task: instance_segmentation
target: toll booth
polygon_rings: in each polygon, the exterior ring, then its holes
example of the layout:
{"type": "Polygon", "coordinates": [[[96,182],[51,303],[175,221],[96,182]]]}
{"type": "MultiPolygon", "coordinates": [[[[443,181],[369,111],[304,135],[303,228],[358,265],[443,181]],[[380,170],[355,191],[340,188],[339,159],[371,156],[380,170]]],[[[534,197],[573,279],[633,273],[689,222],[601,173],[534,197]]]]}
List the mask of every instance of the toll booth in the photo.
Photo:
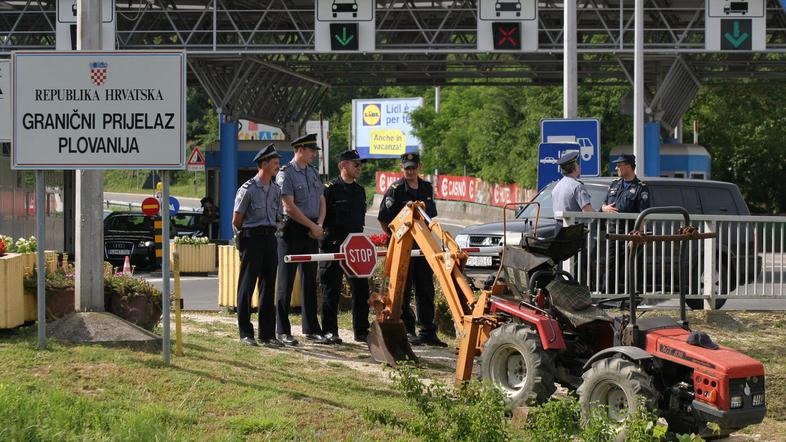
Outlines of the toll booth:
{"type": "MultiPolygon", "coordinates": [[[[237,140],[237,180],[238,186],[254,176],[257,172],[256,164],[253,163],[254,156],[262,149],[270,143],[274,143],[278,151],[281,155],[281,164],[283,165],[291,161],[294,155],[293,150],[288,140],[237,140]]],[[[213,142],[207,146],[204,153],[206,162],[206,174],[207,196],[211,196],[219,207],[223,205],[220,200],[219,181],[219,170],[220,166],[219,143],[213,142]]],[[[228,203],[232,205],[234,201],[228,203]]]]}
{"type": "MultiPolygon", "coordinates": [[[[711,156],[705,147],[695,144],[673,144],[665,143],[660,145],[660,177],[667,177],[701,179],[711,179],[711,156]]],[[[614,176],[614,169],[611,162],[621,154],[631,154],[633,151],[632,145],[622,145],[613,147],[609,156],[610,172],[614,176]]],[[[642,171],[637,169],[637,174],[643,175],[642,171]]]]}

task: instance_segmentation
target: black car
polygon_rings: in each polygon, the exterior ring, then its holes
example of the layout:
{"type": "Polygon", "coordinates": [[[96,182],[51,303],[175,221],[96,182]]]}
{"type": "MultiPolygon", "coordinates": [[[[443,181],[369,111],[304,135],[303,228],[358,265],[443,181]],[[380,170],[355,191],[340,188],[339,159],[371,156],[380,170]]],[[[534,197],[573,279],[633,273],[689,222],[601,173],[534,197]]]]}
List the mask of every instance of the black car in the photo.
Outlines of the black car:
{"type": "MultiPolygon", "coordinates": [[[[733,183],[705,180],[690,180],[675,178],[646,178],[645,182],[651,190],[651,203],[652,207],[683,206],[692,214],[729,215],[751,215],[737,186],[733,183]]],[[[736,232],[738,223],[731,222],[723,225],[719,242],[718,277],[715,281],[720,291],[725,294],[737,287],[737,274],[742,282],[754,282],[761,267],[761,258],[756,255],[756,231],[744,231],[740,237],[726,232],[736,232]],[[747,262],[747,268],[736,269],[737,261],[742,265],[747,262]],[[740,256],[736,255],[738,249],[740,256]]],[[[499,245],[502,239],[503,227],[502,221],[465,227],[455,238],[461,247],[491,246],[499,245]]],[[[541,191],[533,200],[540,202],[540,219],[537,229],[537,237],[549,237],[556,233],[558,226],[553,217],[551,193],[556,183],[552,183],[541,191]]],[[[532,205],[520,210],[507,225],[507,243],[518,243],[522,236],[529,233],[535,220],[536,207],[532,205]]],[[[613,177],[588,178],[581,178],[590,194],[592,208],[599,210],[613,177]]],[[[664,251],[659,244],[647,253],[646,265],[650,268],[659,268],[665,258],[665,268],[672,268],[671,261],[676,262],[676,251],[664,251]]],[[[679,290],[677,283],[669,272],[654,272],[655,281],[649,281],[648,286],[653,283],[657,289],[679,290]]],[[[499,257],[471,257],[466,265],[480,267],[499,265],[499,257]]],[[[585,261],[578,277],[592,287],[597,278],[593,270],[595,265],[587,266],[585,261]],[[585,270],[590,266],[590,274],[585,270]]],[[[701,269],[698,253],[698,241],[692,241],[691,269],[701,269]]],[[[698,293],[702,274],[693,270],[694,279],[688,283],[692,293],[698,293]]],[[[606,253],[589,250],[592,263],[599,257],[599,269],[604,267],[606,253]]],[[[663,222],[656,222],[651,225],[659,234],[668,229],[663,222]]],[[[591,247],[596,244],[597,228],[590,225],[591,239],[589,243],[591,247]]],[[[690,307],[700,307],[701,300],[689,300],[690,307]]],[[[719,299],[716,305],[722,305],[725,300],[719,299]]],[[[624,225],[619,233],[623,233],[624,225]]]]}
{"type": "MultiPolygon", "coordinates": [[[[130,257],[131,264],[145,268],[151,268],[156,267],[154,240],[154,218],[147,216],[140,212],[115,212],[106,216],[104,220],[104,235],[105,259],[114,265],[122,266],[126,256],[130,257]]],[[[202,213],[196,212],[190,213],[186,212],[178,214],[170,218],[170,238],[181,236],[199,236],[200,232],[197,226],[202,213]]]]}

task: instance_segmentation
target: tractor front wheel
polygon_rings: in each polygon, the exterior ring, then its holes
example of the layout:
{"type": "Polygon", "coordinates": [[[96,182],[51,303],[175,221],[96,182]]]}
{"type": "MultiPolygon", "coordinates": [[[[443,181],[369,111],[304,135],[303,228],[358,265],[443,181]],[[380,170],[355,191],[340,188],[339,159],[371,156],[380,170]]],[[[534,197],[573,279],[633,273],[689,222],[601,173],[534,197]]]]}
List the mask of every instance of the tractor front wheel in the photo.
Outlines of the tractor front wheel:
{"type": "Polygon", "coordinates": [[[556,390],[553,374],[554,370],[552,358],[543,348],[539,337],[535,331],[524,325],[514,324],[506,324],[492,331],[482,350],[481,363],[481,377],[503,392],[506,405],[509,409],[525,405],[534,405],[546,402],[556,390]]]}
{"type": "Polygon", "coordinates": [[[582,375],[583,381],[577,390],[581,407],[585,418],[589,418],[592,408],[599,405],[605,408],[604,413],[609,422],[622,424],[626,418],[636,412],[640,399],[644,406],[651,410],[657,409],[658,394],[653,384],[652,377],[637,364],[620,356],[613,356],[596,362],[582,375]]]}

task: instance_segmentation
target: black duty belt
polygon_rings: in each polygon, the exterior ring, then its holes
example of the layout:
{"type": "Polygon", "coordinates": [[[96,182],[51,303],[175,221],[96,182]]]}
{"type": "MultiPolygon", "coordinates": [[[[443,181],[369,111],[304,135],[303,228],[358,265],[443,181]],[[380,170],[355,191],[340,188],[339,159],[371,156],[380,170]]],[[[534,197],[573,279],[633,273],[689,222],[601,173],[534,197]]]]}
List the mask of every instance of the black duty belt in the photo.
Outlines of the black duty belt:
{"type": "Polygon", "coordinates": [[[275,234],[277,230],[277,226],[255,226],[257,227],[244,228],[243,230],[249,233],[255,235],[271,235],[275,234]]]}

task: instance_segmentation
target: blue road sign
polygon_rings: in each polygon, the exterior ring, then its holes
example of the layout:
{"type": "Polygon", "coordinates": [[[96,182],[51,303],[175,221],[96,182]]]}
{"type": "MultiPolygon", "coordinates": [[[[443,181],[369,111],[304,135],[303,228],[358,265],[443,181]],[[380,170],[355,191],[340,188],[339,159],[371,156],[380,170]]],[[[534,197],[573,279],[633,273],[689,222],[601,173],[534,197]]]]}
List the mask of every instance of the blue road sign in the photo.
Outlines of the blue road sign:
{"type": "Polygon", "coordinates": [[[561,157],[569,152],[577,151],[580,152],[581,146],[576,143],[542,143],[539,145],[538,166],[538,178],[537,182],[538,192],[552,182],[557,181],[562,178],[559,166],[557,162],[561,157]]]}
{"type": "Polygon", "coordinates": [[[600,176],[600,124],[598,119],[543,119],[541,122],[542,143],[578,143],[580,147],[581,167],[581,174],[584,176],[600,176]]]}
{"type": "Polygon", "coordinates": [[[175,197],[171,196],[169,198],[169,204],[170,216],[173,216],[177,214],[179,210],[180,206],[179,202],[175,197]]]}

